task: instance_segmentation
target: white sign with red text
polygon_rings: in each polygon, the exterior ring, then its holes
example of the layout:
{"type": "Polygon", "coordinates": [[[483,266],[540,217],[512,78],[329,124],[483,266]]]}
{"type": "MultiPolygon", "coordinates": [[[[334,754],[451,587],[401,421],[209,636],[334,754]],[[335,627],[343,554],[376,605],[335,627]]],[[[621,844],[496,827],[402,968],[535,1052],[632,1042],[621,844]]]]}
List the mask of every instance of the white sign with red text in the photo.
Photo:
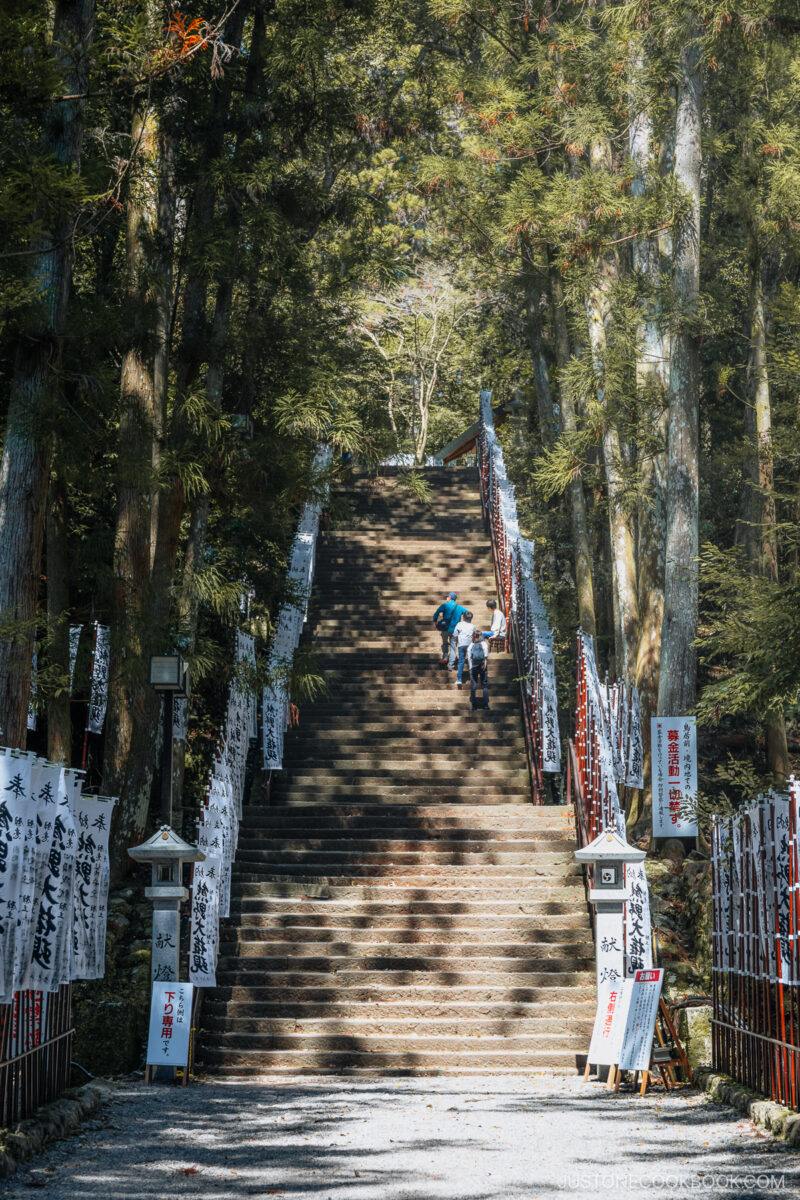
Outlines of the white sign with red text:
{"type": "Polygon", "coordinates": [[[620,1070],[644,1071],[649,1069],[652,1052],[654,1031],[663,979],[663,969],[638,970],[630,984],[630,996],[618,1064],[620,1070]]]}
{"type": "Polygon", "coordinates": [[[187,982],[153,982],[147,1057],[147,1065],[188,1066],[188,1060],[191,1024],[193,985],[187,982]]]}
{"type": "Polygon", "coordinates": [[[694,717],[656,717],[651,719],[653,837],[697,837],[697,824],[680,811],[687,803],[695,799],[697,792],[697,754],[696,721],[694,717]]]}

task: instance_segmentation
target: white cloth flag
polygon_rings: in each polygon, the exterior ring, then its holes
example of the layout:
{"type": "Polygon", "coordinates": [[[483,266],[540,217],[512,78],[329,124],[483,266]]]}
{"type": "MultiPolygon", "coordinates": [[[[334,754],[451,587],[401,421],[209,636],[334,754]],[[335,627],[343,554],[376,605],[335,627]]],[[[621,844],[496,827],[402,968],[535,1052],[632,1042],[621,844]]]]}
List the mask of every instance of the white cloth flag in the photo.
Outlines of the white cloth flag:
{"type": "Polygon", "coordinates": [[[199,986],[212,987],[216,985],[216,969],[219,939],[219,881],[222,864],[221,857],[207,854],[205,861],[196,863],[193,868],[191,929],[190,934],[190,976],[193,983],[199,986]]]}
{"type": "Polygon", "coordinates": [[[631,690],[628,714],[627,753],[626,764],[626,782],[628,786],[639,789],[644,788],[643,769],[643,750],[640,699],[638,689],[634,686],[631,690]]]}
{"type": "Polygon", "coordinates": [[[109,668],[109,640],[110,632],[108,627],[97,623],[92,673],[88,726],[89,732],[97,734],[102,732],[106,712],[109,668]]]}
{"type": "MultiPolygon", "coordinates": [[[[84,807],[98,803],[82,798],[79,772],[39,759],[35,755],[14,753],[0,748],[0,1003],[10,1003],[17,991],[53,991],[73,979],[103,975],[108,883],[108,824],[99,836],[99,848],[90,870],[78,870],[78,883],[83,873],[88,880],[90,901],[83,920],[79,917],[80,897],[76,902],[76,866],[82,862],[76,821],[84,807]]],[[[104,808],[106,823],[114,801],[106,802],[104,808]]]]}
{"type": "Polygon", "coordinates": [[[651,969],[653,964],[651,922],[648,883],[644,863],[627,863],[625,867],[626,896],[625,915],[626,975],[633,976],[637,970],[651,969]]]}
{"type": "Polygon", "coordinates": [[[70,693],[72,692],[74,673],[77,657],[82,626],[80,625],[71,625],[69,628],[69,673],[70,693]]]}
{"type": "Polygon", "coordinates": [[[95,979],[104,976],[109,876],[109,859],[108,850],[110,826],[115,798],[103,797],[86,797],[78,795],[75,801],[75,817],[77,837],[73,899],[73,954],[72,977],[76,979],[95,979]]]}
{"type": "MultiPolygon", "coordinates": [[[[484,390],[480,392],[481,444],[481,457],[488,475],[488,497],[497,496],[500,520],[495,525],[497,552],[510,560],[511,609],[516,615],[518,629],[522,639],[526,670],[531,680],[531,698],[540,737],[543,771],[560,772],[560,744],[553,636],[546,610],[535,580],[534,561],[535,543],[521,536],[514,487],[507,475],[502,449],[497,441],[491,408],[491,392],[484,390]]],[[[509,565],[507,561],[501,565],[504,572],[509,565]]]]}
{"type": "MultiPolygon", "coordinates": [[[[322,502],[315,500],[307,503],[303,508],[291,554],[287,578],[299,603],[287,603],[280,609],[269,659],[268,672],[270,683],[264,688],[262,706],[263,769],[281,770],[283,758],[283,741],[289,718],[289,684],[294,653],[298,645],[307,614],[315,562],[316,546],[322,502]]],[[[316,453],[312,470],[317,477],[331,464],[331,447],[322,447],[316,453]]]]}
{"type": "Polygon", "coordinates": [[[27,729],[35,733],[37,726],[37,720],[36,703],[38,688],[37,680],[38,670],[38,653],[35,647],[33,651],[28,713],[27,718],[27,729]]]}
{"type": "Polygon", "coordinates": [[[24,868],[25,844],[24,830],[31,803],[30,799],[31,779],[34,756],[5,751],[0,758],[0,1003],[9,1003],[18,989],[17,966],[19,959],[18,936],[20,929],[20,908],[25,875],[24,868]]]}
{"type": "Polygon", "coordinates": [[[622,838],[626,838],[625,822],[620,809],[607,711],[604,705],[596,664],[593,638],[582,633],[588,702],[597,735],[602,803],[603,826],[613,825],[622,838]]]}
{"type": "Polygon", "coordinates": [[[206,854],[206,861],[195,865],[193,879],[190,954],[190,980],[198,986],[214,986],[220,919],[229,915],[233,864],[236,852],[243,803],[247,761],[252,723],[252,669],[255,665],[254,639],[237,631],[235,654],[237,664],[241,669],[235,673],[229,692],[224,728],[209,780],[205,805],[198,830],[198,846],[206,854]]]}

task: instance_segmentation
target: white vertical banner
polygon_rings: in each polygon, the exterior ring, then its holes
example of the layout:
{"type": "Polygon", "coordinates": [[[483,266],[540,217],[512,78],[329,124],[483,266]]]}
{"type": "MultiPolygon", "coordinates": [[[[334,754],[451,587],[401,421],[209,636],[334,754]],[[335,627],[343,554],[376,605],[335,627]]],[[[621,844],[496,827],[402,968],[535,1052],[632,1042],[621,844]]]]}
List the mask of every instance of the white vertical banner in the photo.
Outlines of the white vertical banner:
{"type": "Polygon", "coordinates": [[[640,789],[644,788],[643,769],[643,749],[641,719],[640,700],[638,689],[634,685],[630,692],[630,704],[628,716],[627,762],[626,773],[626,782],[629,787],[640,789]]]}
{"type": "Polygon", "coordinates": [[[222,863],[220,855],[207,855],[205,861],[194,864],[193,869],[191,926],[189,956],[190,977],[197,986],[212,987],[216,985],[216,968],[219,938],[219,910],[220,890],[219,885],[222,863]]]}
{"type": "Polygon", "coordinates": [[[32,665],[30,687],[29,703],[27,719],[27,727],[28,731],[35,732],[37,727],[37,719],[36,702],[38,690],[38,650],[34,647],[32,659],[32,665]]]}
{"type": "Polygon", "coordinates": [[[18,987],[15,965],[19,958],[18,936],[20,929],[21,898],[23,894],[25,843],[24,833],[26,818],[31,802],[30,797],[34,756],[6,751],[0,757],[0,1003],[9,1003],[18,987]]]}
{"type": "Polygon", "coordinates": [[[75,819],[77,838],[73,900],[73,954],[72,979],[94,979],[103,977],[105,968],[105,951],[109,878],[109,862],[108,849],[111,818],[117,798],[105,797],[90,797],[79,794],[75,802],[75,819]]]}
{"type": "Polygon", "coordinates": [[[774,795],[771,799],[774,813],[774,875],[777,918],[777,957],[779,961],[780,976],[782,983],[791,983],[793,979],[791,952],[792,948],[791,925],[791,903],[792,899],[790,853],[790,799],[774,795]]]}
{"type": "Polygon", "coordinates": [[[102,732],[106,711],[108,687],[109,661],[109,627],[97,624],[92,673],[88,728],[89,732],[98,734],[102,732]]]}
{"type": "Polygon", "coordinates": [[[651,924],[648,883],[644,863],[625,863],[625,884],[626,888],[625,921],[626,975],[633,976],[638,971],[651,968],[653,963],[651,924]]]}
{"type": "Polygon", "coordinates": [[[696,837],[698,832],[696,821],[681,814],[681,807],[697,796],[697,758],[696,717],[652,717],[651,724],[653,837],[696,837]]]}
{"type": "MultiPolygon", "coordinates": [[[[280,608],[268,664],[269,684],[264,687],[262,706],[262,765],[265,770],[281,770],[283,757],[283,740],[289,719],[289,683],[294,653],[298,645],[307,613],[314,570],[316,547],[322,503],[318,499],[304,504],[291,554],[287,578],[293,586],[293,599],[280,608]]],[[[330,464],[332,452],[330,447],[321,447],[315,455],[312,470],[315,475],[322,473],[330,464]]]]}
{"type": "Polygon", "coordinates": [[[82,627],[81,625],[71,625],[69,628],[69,675],[70,693],[72,692],[74,673],[77,657],[82,627]]]}

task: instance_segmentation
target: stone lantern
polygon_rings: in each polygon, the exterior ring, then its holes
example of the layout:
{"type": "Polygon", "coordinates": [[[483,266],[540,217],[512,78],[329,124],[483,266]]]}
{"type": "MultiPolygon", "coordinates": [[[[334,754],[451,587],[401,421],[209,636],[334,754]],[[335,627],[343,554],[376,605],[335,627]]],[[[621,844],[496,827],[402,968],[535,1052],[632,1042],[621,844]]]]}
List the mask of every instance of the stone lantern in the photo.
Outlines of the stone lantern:
{"type": "Polygon", "coordinates": [[[622,981],[625,975],[623,921],[626,893],[624,869],[626,863],[640,863],[647,857],[645,852],[629,845],[614,829],[608,828],[586,846],[575,852],[575,858],[582,863],[594,865],[593,886],[589,893],[589,900],[595,907],[596,970],[598,1002],[605,988],[622,981]]]}
{"type": "Polygon", "coordinates": [[[145,889],[145,896],[153,901],[152,957],[151,980],[177,982],[180,976],[180,905],[188,896],[188,889],[182,885],[182,870],[184,862],[199,862],[205,859],[204,851],[186,842],[168,825],[162,825],[159,830],[139,846],[129,849],[128,853],[136,862],[150,863],[152,870],[151,886],[145,889]]]}

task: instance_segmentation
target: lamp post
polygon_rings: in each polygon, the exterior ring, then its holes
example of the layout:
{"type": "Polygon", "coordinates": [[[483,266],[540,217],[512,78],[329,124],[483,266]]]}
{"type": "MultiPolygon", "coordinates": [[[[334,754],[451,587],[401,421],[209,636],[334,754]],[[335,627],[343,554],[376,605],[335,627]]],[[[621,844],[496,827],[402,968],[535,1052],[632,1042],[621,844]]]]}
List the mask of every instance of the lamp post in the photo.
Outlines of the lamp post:
{"type": "Polygon", "coordinates": [[[188,699],[191,693],[189,667],[179,654],[166,655],[152,655],[150,659],[149,682],[153,690],[164,696],[161,780],[161,817],[163,825],[172,827],[174,698],[178,695],[188,699]]]}

